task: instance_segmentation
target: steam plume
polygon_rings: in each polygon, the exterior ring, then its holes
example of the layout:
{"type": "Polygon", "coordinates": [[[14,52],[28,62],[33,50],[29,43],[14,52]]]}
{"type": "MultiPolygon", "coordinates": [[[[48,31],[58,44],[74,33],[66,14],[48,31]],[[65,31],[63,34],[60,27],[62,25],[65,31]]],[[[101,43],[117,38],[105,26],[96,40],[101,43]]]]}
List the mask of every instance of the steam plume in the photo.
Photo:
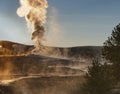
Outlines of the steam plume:
{"type": "Polygon", "coordinates": [[[58,47],[58,43],[59,45],[62,40],[63,42],[64,34],[62,33],[65,33],[61,31],[63,31],[63,26],[60,25],[59,22],[58,18],[59,12],[56,7],[51,7],[53,6],[49,7],[49,9],[48,16],[49,14],[47,21],[48,26],[47,31],[49,32],[46,33],[45,40],[47,40],[42,43],[45,45],[49,45],[50,46],[54,45],[55,47],[56,43],[58,47]]]}
{"type": "Polygon", "coordinates": [[[32,38],[31,39],[38,43],[40,47],[41,43],[42,39],[43,41],[44,34],[45,32],[44,25],[46,22],[46,16],[48,4],[47,0],[20,0],[21,6],[22,7],[18,8],[17,13],[20,17],[25,17],[26,21],[27,21],[28,25],[33,26],[32,38]]]}

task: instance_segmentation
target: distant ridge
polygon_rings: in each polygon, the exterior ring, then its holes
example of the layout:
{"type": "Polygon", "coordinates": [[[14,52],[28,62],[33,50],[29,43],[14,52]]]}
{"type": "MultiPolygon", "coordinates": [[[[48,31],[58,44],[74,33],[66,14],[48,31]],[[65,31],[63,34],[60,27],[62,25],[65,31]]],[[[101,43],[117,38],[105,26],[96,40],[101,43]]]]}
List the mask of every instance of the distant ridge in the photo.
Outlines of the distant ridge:
{"type": "MultiPolygon", "coordinates": [[[[80,57],[85,58],[90,58],[99,57],[101,56],[101,52],[102,46],[83,46],[77,47],[79,46],[75,47],[54,47],[42,46],[42,50],[38,51],[40,50],[37,50],[37,54],[42,54],[52,56],[57,56],[62,57],[79,59],[80,57]]],[[[6,49],[10,51],[12,55],[13,53],[14,55],[18,54],[25,54],[31,52],[34,48],[34,46],[32,45],[27,45],[14,42],[8,41],[0,41],[0,45],[3,47],[0,49],[6,49]]],[[[2,56],[3,55],[6,53],[2,52],[2,56]]]]}
{"type": "Polygon", "coordinates": [[[28,47],[33,47],[33,45],[27,45],[20,43],[18,43],[10,41],[2,40],[1,42],[0,40],[0,45],[2,45],[2,47],[7,49],[11,50],[15,49],[13,47],[13,45],[22,45],[28,47]]]}

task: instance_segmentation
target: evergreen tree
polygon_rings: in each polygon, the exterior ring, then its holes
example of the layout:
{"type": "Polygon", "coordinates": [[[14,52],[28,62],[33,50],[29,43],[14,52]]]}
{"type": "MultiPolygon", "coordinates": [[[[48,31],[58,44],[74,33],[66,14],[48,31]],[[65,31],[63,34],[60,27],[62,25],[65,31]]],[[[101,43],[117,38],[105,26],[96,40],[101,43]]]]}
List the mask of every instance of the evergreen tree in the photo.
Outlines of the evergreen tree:
{"type": "Polygon", "coordinates": [[[101,65],[103,64],[100,64],[98,60],[94,60],[92,64],[92,65],[93,66],[88,68],[88,72],[85,77],[86,81],[85,82],[81,88],[82,93],[85,94],[111,94],[112,91],[111,90],[113,85],[112,84],[112,78],[110,77],[110,73],[109,68],[107,64],[101,65]]]}
{"type": "Polygon", "coordinates": [[[119,80],[120,82],[120,24],[116,26],[112,32],[111,37],[108,37],[108,40],[106,40],[103,47],[103,51],[102,52],[105,59],[109,60],[109,62],[111,62],[113,66],[114,72],[114,74],[113,74],[118,82],[119,80]]]}

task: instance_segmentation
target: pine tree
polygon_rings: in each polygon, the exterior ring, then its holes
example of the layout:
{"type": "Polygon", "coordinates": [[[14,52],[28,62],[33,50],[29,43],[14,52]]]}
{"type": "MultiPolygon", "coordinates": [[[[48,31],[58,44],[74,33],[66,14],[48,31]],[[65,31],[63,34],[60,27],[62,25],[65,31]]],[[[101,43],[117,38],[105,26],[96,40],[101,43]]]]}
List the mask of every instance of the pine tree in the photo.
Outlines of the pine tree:
{"type": "Polygon", "coordinates": [[[114,71],[114,74],[113,74],[118,82],[119,80],[120,82],[120,24],[116,26],[112,32],[111,37],[109,37],[107,38],[109,39],[104,42],[103,51],[102,50],[103,55],[106,60],[109,60],[110,63],[112,63],[114,71]]]}
{"type": "Polygon", "coordinates": [[[85,77],[86,81],[85,82],[81,88],[82,93],[85,94],[111,94],[112,91],[111,90],[113,85],[112,84],[112,78],[110,77],[110,73],[109,68],[107,64],[101,65],[103,64],[100,64],[98,60],[94,60],[92,64],[92,65],[93,66],[88,68],[88,72],[85,77]]]}

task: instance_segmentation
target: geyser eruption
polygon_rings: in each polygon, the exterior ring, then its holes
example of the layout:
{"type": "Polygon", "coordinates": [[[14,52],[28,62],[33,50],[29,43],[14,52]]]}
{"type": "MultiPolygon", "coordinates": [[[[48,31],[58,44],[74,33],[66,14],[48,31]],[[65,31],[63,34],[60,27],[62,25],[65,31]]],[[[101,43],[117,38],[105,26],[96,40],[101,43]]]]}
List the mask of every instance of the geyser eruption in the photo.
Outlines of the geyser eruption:
{"type": "Polygon", "coordinates": [[[25,17],[26,20],[29,27],[33,29],[32,36],[32,38],[30,38],[36,42],[36,46],[40,47],[41,46],[41,42],[42,42],[44,38],[43,39],[45,31],[44,26],[44,25],[46,22],[46,16],[48,4],[47,0],[20,0],[21,6],[22,7],[18,8],[17,13],[20,17],[25,17]]]}

